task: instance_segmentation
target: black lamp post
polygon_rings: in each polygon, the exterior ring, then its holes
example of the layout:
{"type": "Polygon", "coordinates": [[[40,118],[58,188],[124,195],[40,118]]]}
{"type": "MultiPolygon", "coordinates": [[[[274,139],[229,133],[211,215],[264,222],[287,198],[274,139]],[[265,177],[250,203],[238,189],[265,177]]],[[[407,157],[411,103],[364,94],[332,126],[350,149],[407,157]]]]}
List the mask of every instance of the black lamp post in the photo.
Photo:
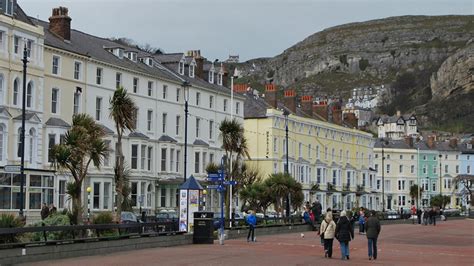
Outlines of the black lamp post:
{"type": "Polygon", "coordinates": [[[25,45],[23,53],[23,60],[22,58],[23,66],[23,82],[22,105],[22,125],[20,135],[20,139],[21,141],[19,149],[21,159],[20,172],[20,202],[19,217],[22,218],[24,217],[23,208],[24,210],[24,185],[25,181],[24,166],[24,159],[25,153],[24,155],[25,145],[25,117],[26,109],[25,111],[26,103],[26,82],[28,57],[28,53],[26,45],[25,45]]]}
{"type": "Polygon", "coordinates": [[[382,206],[382,211],[385,212],[385,201],[384,180],[384,162],[385,158],[384,153],[384,142],[386,142],[382,139],[381,143],[382,149],[382,206]]]}
{"type": "MultiPolygon", "coordinates": [[[[288,141],[288,120],[289,112],[286,110],[284,110],[283,114],[285,118],[285,130],[286,136],[285,134],[286,140],[285,144],[286,146],[286,162],[284,172],[285,170],[285,174],[289,174],[289,153],[288,146],[289,148],[288,141]]],[[[288,193],[287,197],[286,206],[286,216],[289,217],[290,215],[290,196],[288,193]]]]}
{"type": "Polygon", "coordinates": [[[443,155],[439,154],[439,181],[440,195],[442,195],[442,167],[441,160],[442,156],[443,155]]]}
{"type": "Polygon", "coordinates": [[[184,149],[184,182],[186,182],[187,178],[187,136],[188,116],[188,109],[189,93],[189,89],[190,85],[188,81],[184,81],[182,84],[182,85],[184,91],[185,105],[185,130],[184,149]]]}

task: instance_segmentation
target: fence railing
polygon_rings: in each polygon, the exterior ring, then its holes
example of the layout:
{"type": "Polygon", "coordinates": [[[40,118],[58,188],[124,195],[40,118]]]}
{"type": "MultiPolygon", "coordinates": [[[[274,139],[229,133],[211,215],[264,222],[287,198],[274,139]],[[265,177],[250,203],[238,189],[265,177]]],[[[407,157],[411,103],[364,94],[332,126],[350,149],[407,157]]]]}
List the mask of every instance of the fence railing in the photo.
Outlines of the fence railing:
{"type": "Polygon", "coordinates": [[[104,224],[78,225],[50,226],[20,227],[18,228],[0,228],[0,249],[5,248],[19,247],[33,245],[43,245],[94,241],[109,240],[136,237],[141,237],[182,234],[184,232],[178,232],[177,224],[170,222],[151,222],[149,223],[104,224]]]}

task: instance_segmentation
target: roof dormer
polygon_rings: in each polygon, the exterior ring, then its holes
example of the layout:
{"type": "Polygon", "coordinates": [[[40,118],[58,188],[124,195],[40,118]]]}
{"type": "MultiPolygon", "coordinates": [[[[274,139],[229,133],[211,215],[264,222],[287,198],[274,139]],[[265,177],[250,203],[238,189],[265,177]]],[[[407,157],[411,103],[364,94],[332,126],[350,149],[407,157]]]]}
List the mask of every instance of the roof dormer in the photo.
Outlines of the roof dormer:
{"type": "Polygon", "coordinates": [[[109,51],[110,51],[117,57],[121,59],[123,59],[124,55],[124,49],[119,47],[114,47],[116,48],[110,48],[109,51]]]}
{"type": "Polygon", "coordinates": [[[154,65],[154,61],[152,57],[146,57],[145,60],[145,64],[146,64],[151,67],[154,65]]]}
{"type": "Polygon", "coordinates": [[[178,72],[180,75],[184,75],[185,63],[186,60],[184,56],[183,56],[178,65],[178,72]]]}
{"type": "Polygon", "coordinates": [[[211,68],[210,66],[209,73],[208,82],[212,84],[214,83],[214,79],[215,71],[214,63],[212,63],[211,68]]]}
{"type": "Polygon", "coordinates": [[[192,60],[189,65],[189,74],[188,72],[189,77],[195,78],[193,77],[195,77],[195,73],[196,63],[195,59],[192,59],[192,60]]]}
{"type": "Polygon", "coordinates": [[[0,1],[0,7],[5,15],[13,16],[14,12],[15,5],[13,0],[3,0],[5,1],[0,1]]]}
{"type": "Polygon", "coordinates": [[[126,54],[128,59],[134,62],[137,62],[138,55],[137,52],[132,51],[128,51],[126,54]]]}

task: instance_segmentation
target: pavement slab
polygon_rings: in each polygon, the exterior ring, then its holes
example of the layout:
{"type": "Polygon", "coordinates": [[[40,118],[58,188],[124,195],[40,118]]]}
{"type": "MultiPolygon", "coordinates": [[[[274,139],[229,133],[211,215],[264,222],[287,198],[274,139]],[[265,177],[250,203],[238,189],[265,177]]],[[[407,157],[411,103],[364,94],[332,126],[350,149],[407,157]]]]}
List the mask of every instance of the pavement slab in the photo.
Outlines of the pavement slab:
{"type": "Polygon", "coordinates": [[[438,222],[436,226],[430,226],[403,224],[384,225],[378,241],[378,259],[369,262],[367,252],[367,240],[365,235],[361,235],[356,231],[355,239],[350,242],[350,261],[340,261],[340,251],[338,241],[334,242],[333,259],[324,258],[324,252],[319,239],[315,232],[305,232],[304,237],[299,233],[263,236],[259,236],[256,229],[257,241],[248,243],[245,239],[226,240],[224,245],[220,245],[217,241],[212,245],[191,245],[161,248],[155,248],[115,253],[58,260],[44,261],[24,265],[157,265],[313,265],[329,264],[334,265],[367,265],[371,264],[388,265],[474,265],[474,220],[470,219],[450,220],[444,222],[438,222]]]}

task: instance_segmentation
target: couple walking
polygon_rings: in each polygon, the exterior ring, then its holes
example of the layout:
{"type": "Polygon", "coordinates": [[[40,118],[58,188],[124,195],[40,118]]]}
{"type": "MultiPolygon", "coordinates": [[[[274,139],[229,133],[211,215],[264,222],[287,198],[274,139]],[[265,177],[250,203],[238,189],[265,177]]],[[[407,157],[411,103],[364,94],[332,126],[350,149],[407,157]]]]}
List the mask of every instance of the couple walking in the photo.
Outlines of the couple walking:
{"type": "MultiPolygon", "coordinates": [[[[320,231],[320,235],[324,242],[325,257],[331,258],[333,250],[332,251],[334,237],[340,242],[341,258],[343,260],[349,260],[349,243],[354,237],[354,229],[345,211],[342,211],[339,219],[336,224],[333,220],[332,213],[327,211],[325,218],[321,224],[320,231]]],[[[377,239],[381,229],[379,221],[375,215],[375,211],[372,211],[368,220],[365,226],[367,239],[368,239],[368,252],[369,260],[377,258],[377,239]]]]}

